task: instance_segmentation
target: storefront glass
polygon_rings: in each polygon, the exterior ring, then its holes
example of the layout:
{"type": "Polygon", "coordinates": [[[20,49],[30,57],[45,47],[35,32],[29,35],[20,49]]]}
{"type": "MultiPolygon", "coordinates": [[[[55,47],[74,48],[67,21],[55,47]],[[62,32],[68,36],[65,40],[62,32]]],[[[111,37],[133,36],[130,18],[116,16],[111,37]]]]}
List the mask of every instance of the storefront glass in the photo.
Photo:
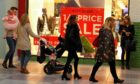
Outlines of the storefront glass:
{"type": "MultiPolygon", "coordinates": [[[[116,10],[120,11],[119,12],[119,14],[121,14],[120,10],[122,10],[123,9],[118,10],[118,6],[116,3],[119,1],[117,0],[77,0],[39,0],[33,1],[35,0],[29,0],[28,4],[29,8],[28,8],[31,24],[33,31],[40,35],[44,38],[48,40],[51,45],[56,46],[58,43],[58,37],[60,34],[63,38],[65,34],[65,26],[67,22],[67,18],[71,15],[69,14],[74,14],[78,15],[78,23],[80,27],[80,32],[81,36],[83,36],[88,39],[88,46],[92,47],[93,48],[92,44],[91,44],[92,42],[98,34],[98,32],[101,27],[103,23],[105,18],[114,14],[116,18],[120,18],[122,16],[120,15],[116,15],[118,14],[116,10]],[[42,29],[40,28],[39,30],[38,26],[40,25],[39,20],[42,21],[46,21],[45,25],[42,29]],[[43,12],[45,9],[45,15],[46,19],[44,19],[43,14],[43,12]],[[43,11],[42,10],[43,8],[43,11]]],[[[38,47],[38,40],[36,39],[32,39],[32,53],[35,54],[37,53],[38,47]]],[[[117,57],[117,59],[120,59],[120,53],[117,57]]],[[[84,55],[80,55],[81,57],[85,57],[84,55]]],[[[67,52],[66,51],[65,56],[67,56],[67,52]]],[[[93,55],[89,56],[90,57],[94,57],[93,55]]],[[[125,11],[127,12],[126,10],[122,11],[125,13],[125,11]]],[[[121,49],[119,52],[121,53],[121,49]]],[[[118,0],[121,1],[123,0],[118,0]]]]}

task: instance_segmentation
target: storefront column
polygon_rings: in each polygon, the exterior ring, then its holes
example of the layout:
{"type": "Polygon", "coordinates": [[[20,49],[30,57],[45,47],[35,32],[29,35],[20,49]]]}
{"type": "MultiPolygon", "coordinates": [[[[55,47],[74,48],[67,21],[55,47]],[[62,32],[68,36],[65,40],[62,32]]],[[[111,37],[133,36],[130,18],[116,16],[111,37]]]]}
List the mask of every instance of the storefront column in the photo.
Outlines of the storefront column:
{"type": "Polygon", "coordinates": [[[26,9],[27,3],[28,0],[18,0],[18,18],[21,19],[19,18],[23,15],[22,14],[26,13],[26,9]]]}

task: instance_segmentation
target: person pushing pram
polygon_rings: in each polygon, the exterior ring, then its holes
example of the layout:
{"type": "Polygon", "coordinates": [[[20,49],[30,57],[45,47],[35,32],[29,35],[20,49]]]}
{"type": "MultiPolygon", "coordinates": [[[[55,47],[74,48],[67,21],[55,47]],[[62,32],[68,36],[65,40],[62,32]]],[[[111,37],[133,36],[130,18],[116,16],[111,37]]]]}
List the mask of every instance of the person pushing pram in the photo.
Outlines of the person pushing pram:
{"type": "MultiPolygon", "coordinates": [[[[40,42],[39,46],[40,48],[39,47],[40,56],[37,56],[37,60],[39,63],[43,63],[45,61],[46,57],[49,57],[49,61],[44,67],[44,72],[47,74],[51,74],[56,71],[59,71],[64,69],[64,64],[60,63],[62,62],[57,61],[57,58],[60,58],[64,52],[65,51],[64,44],[64,39],[60,37],[58,37],[59,43],[55,48],[45,39],[41,39],[40,42]]],[[[68,69],[70,74],[72,71],[72,66],[70,65],[68,69]]]]}
{"type": "Polygon", "coordinates": [[[42,38],[39,43],[39,45],[38,56],[43,60],[37,61],[41,63],[45,62],[43,61],[47,55],[50,59],[50,60],[53,59],[55,60],[56,58],[60,58],[64,52],[65,51],[64,44],[64,37],[63,39],[60,35],[58,38],[59,42],[57,46],[54,48],[46,39],[42,38]]]}

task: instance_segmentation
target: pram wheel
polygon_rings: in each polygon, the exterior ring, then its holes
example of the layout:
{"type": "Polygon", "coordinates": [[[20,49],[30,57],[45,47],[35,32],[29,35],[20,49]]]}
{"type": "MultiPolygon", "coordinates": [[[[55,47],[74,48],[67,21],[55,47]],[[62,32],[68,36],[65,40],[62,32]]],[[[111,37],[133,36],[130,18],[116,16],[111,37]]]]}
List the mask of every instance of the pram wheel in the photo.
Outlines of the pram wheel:
{"type": "MultiPolygon", "coordinates": [[[[47,74],[53,74],[54,72],[64,70],[65,65],[61,63],[58,61],[54,60],[50,60],[44,67],[44,72],[47,74]]],[[[71,75],[72,71],[72,66],[70,64],[67,68],[67,74],[70,75],[71,75]]]]}
{"type": "Polygon", "coordinates": [[[51,68],[47,63],[44,67],[44,69],[43,69],[46,74],[52,74],[54,71],[49,68],[51,68]]]}

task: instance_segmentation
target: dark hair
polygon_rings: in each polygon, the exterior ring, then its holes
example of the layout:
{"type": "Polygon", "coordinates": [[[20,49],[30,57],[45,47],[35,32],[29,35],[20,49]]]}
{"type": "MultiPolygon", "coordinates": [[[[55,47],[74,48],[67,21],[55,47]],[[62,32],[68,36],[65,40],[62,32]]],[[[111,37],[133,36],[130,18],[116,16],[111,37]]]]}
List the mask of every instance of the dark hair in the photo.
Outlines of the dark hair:
{"type": "Polygon", "coordinates": [[[77,17],[77,15],[71,15],[68,20],[68,24],[72,24],[77,23],[75,21],[77,17]]]}
{"type": "Polygon", "coordinates": [[[17,7],[11,7],[10,10],[18,10],[17,7]]]}

